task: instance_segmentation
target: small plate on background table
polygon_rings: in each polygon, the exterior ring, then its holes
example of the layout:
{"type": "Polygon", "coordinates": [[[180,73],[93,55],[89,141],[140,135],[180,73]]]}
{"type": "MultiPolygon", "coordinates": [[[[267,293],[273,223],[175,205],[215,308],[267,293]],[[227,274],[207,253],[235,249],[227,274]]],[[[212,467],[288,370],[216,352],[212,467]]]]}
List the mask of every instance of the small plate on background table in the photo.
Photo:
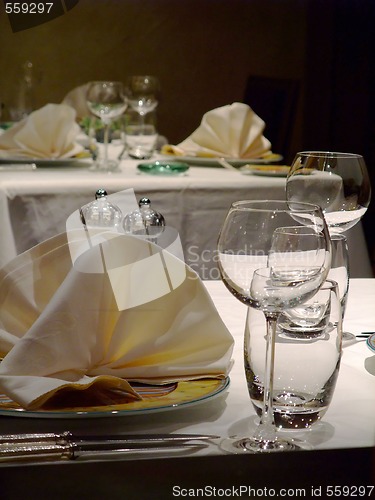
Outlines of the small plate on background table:
{"type": "Polygon", "coordinates": [[[187,163],[180,161],[157,160],[152,162],[146,162],[138,164],[137,168],[140,173],[144,174],[160,176],[172,176],[185,175],[189,169],[189,165],[187,163]]]}
{"type": "Polygon", "coordinates": [[[134,385],[134,389],[142,396],[143,400],[121,404],[116,404],[104,406],[97,406],[66,408],[54,410],[25,410],[4,395],[0,395],[0,415],[8,417],[55,419],[92,418],[101,418],[119,416],[132,416],[174,410],[210,401],[221,394],[228,388],[230,381],[228,377],[223,379],[205,379],[181,382],[159,386],[134,385]]]}
{"type": "MultiPolygon", "coordinates": [[[[210,167],[218,167],[223,168],[219,161],[219,159],[215,157],[199,156],[190,156],[168,155],[163,154],[164,158],[172,158],[176,161],[181,161],[193,166],[210,167]]],[[[229,158],[224,159],[234,167],[240,167],[245,165],[249,163],[250,161],[255,164],[264,165],[275,163],[282,160],[284,158],[280,155],[274,153],[262,158],[251,159],[229,158]]]]}
{"type": "Polygon", "coordinates": [[[88,167],[92,165],[92,157],[86,157],[78,158],[80,157],[51,159],[47,158],[30,158],[10,157],[8,158],[0,158],[0,165],[6,165],[11,164],[16,169],[16,165],[34,164],[38,168],[83,168],[88,167]]]}
{"type": "Polygon", "coordinates": [[[288,173],[290,169],[290,166],[284,165],[261,165],[247,164],[239,169],[242,174],[247,175],[269,176],[276,177],[287,177],[288,173]]]}

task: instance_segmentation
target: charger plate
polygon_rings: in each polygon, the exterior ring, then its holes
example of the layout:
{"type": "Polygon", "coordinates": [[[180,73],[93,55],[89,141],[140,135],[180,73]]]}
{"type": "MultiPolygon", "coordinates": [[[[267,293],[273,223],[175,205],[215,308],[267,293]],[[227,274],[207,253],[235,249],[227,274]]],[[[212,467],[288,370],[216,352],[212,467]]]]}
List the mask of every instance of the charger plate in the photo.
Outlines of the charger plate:
{"type": "Polygon", "coordinates": [[[148,385],[134,384],[135,390],[144,398],[140,401],[117,405],[66,408],[57,410],[39,410],[33,411],[25,410],[4,395],[0,395],[0,415],[10,417],[40,418],[51,419],[96,418],[100,418],[118,416],[129,416],[146,414],[179,409],[206,402],[211,400],[219,395],[228,388],[230,381],[229,377],[222,379],[204,379],[192,381],[181,382],[160,386],[152,386],[148,385]]]}
{"type": "Polygon", "coordinates": [[[30,158],[11,157],[7,158],[0,158],[0,164],[6,165],[7,164],[12,164],[16,168],[17,165],[34,164],[38,168],[59,168],[63,167],[70,168],[82,168],[89,167],[92,163],[92,158],[87,157],[59,158],[55,159],[41,158],[30,158]]]}
{"type": "Polygon", "coordinates": [[[369,348],[372,352],[375,352],[375,334],[371,334],[366,341],[366,343],[369,348]]]}
{"type": "Polygon", "coordinates": [[[247,164],[239,169],[242,174],[247,175],[271,176],[276,177],[287,177],[288,173],[290,169],[290,166],[282,165],[257,165],[247,164]]]}
{"type": "MultiPolygon", "coordinates": [[[[198,156],[191,156],[175,155],[162,153],[163,159],[172,159],[176,161],[183,162],[193,166],[210,167],[218,167],[223,168],[218,158],[214,157],[198,156]]],[[[226,161],[235,167],[240,167],[245,165],[250,162],[255,164],[264,165],[270,164],[281,161],[284,158],[278,154],[273,153],[269,155],[262,158],[247,159],[235,158],[225,158],[226,161]]]]}

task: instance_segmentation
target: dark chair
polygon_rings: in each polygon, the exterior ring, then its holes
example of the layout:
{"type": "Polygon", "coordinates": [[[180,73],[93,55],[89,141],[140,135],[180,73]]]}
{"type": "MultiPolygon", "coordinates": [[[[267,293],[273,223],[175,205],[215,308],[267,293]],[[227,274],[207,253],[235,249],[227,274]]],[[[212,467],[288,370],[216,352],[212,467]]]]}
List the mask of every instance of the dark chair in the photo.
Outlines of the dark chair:
{"type": "Polygon", "coordinates": [[[300,89],[299,80],[263,77],[250,75],[247,81],[243,102],[249,105],[266,123],[264,134],[272,143],[272,151],[283,155],[284,161],[289,162],[293,159],[295,152],[291,149],[291,145],[297,110],[300,89]]]}

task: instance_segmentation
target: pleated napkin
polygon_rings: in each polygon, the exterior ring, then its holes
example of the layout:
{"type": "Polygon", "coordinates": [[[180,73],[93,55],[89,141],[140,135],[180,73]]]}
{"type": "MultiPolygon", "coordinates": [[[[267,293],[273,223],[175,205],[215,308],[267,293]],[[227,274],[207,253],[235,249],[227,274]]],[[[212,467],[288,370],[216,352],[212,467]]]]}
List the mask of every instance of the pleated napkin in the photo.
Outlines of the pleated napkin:
{"type": "Polygon", "coordinates": [[[74,109],[69,106],[62,104],[48,104],[43,107],[33,112],[26,118],[15,124],[0,136],[0,158],[33,158],[62,159],[74,157],[83,151],[83,146],[77,143],[76,139],[80,132],[80,128],[75,121],[76,114],[74,109]]]}
{"type": "Polygon", "coordinates": [[[244,159],[251,158],[260,158],[271,153],[271,144],[269,140],[264,137],[263,132],[266,124],[247,104],[235,102],[233,104],[214,109],[204,114],[200,126],[186,139],[176,146],[171,145],[167,145],[162,148],[162,153],[169,154],[193,156],[223,157],[244,159]]]}
{"type": "Polygon", "coordinates": [[[222,378],[227,376],[231,366],[233,339],[218,314],[209,295],[199,277],[181,260],[151,242],[125,234],[106,232],[97,236],[97,243],[88,247],[81,230],[75,235],[64,233],[40,244],[16,258],[0,271],[0,349],[5,356],[0,366],[0,391],[26,409],[32,409],[92,405],[118,404],[142,398],[128,382],[160,384],[205,378],[222,378]],[[73,264],[70,248],[75,246],[73,264]],[[76,250],[81,244],[82,250],[78,258],[76,250]]]}
{"type": "Polygon", "coordinates": [[[87,104],[87,99],[86,99],[88,87],[89,87],[89,83],[76,87],[67,93],[62,102],[62,103],[70,106],[75,109],[77,117],[77,121],[79,121],[86,117],[91,116],[91,112],[87,104]]]}

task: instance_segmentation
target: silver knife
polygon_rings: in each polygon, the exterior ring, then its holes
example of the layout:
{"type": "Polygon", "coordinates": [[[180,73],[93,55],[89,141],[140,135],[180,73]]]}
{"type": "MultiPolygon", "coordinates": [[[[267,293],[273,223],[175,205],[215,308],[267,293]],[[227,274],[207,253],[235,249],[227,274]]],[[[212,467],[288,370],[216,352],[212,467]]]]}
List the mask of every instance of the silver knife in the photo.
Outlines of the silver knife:
{"type": "Polygon", "coordinates": [[[79,458],[114,458],[122,454],[167,451],[174,449],[188,448],[201,448],[207,445],[207,442],[218,438],[219,436],[195,434],[161,434],[116,436],[106,435],[101,436],[95,435],[76,436],[69,432],[59,434],[54,433],[32,434],[14,434],[0,436],[0,462],[29,460],[73,460],[79,458]]]}
{"type": "Polygon", "coordinates": [[[0,435],[0,445],[5,444],[12,444],[26,442],[45,442],[43,441],[53,442],[60,445],[64,445],[68,443],[94,445],[99,445],[110,442],[128,446],[132,444],[158,444],[166,442],[173,442],[202,441],[217,439],[220,436],[203,434],[158,434],[138,434],[110,435],[106,434],[102,435],[94,434],[88,435],[74,434],[69,431],[61,433],[34,433],[16,434],[0,435]]]}

